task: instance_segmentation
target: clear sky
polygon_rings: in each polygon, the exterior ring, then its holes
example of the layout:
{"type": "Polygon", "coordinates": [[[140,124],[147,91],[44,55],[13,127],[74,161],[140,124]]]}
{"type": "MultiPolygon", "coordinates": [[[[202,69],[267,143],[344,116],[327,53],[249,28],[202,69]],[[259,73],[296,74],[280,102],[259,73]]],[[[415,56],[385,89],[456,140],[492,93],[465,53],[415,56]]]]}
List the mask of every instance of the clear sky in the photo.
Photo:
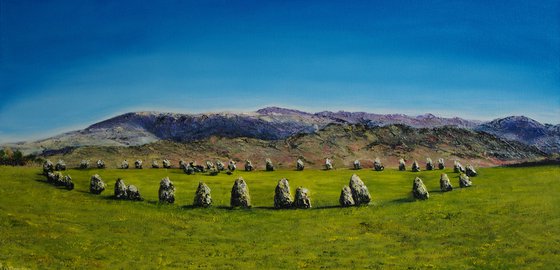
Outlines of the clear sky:
{"type": "Polygon", "coordinates": [[[99,120],[128,111],[150,110],[183,112],[248,111],[271,105],[300,109],[312,112],[327,110],[363,111],[381,113],[432,114],[486,120],[512,115],[526,115],[539,121],[556,124],[560,122],[560,5],[557,1],[238,1],[43,1],[0,0],[0,142],[44,137],[61,132],[85,127],[99,120]]]}

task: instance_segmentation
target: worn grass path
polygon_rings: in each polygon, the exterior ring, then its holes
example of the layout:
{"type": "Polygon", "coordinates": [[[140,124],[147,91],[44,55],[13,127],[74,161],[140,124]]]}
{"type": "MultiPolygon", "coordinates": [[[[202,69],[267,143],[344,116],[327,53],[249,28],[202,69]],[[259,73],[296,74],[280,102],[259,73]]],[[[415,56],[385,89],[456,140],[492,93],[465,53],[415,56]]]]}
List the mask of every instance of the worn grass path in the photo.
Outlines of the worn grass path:
{"type": "Polygon", "coordinates": [[[151,269],[155,268],[262,269],[326,268],[339,269],[513,269],[558,269],[560,260],[560,169],[557,165],[526,168],[480,168],[480,176],[473,178],[474,187],[459,190],[457,174],[446,168],[455,190],[447,193],[439,193],[439,171],[412,173],[389,169],[383,172],[363,170],[247,172],[236,172],[231,176],[184,175],[179,169],[107,170],[68,170],[76,185],[76,190],[69,191],[46,184],[39,168],[0,167],[0,268],[48,268],[151,269]],[[281,177],[289,178],[292,194],[299,185],[310,189],[314,209],[302,210],[272,210],[274,189],[281,177]],[[337,208],[341,188],[355,171],[364,180],[374,198],[371,206],[357,208],[337,208]],[[229,193],[234,179],[241,175],[248,183],[254,207],[249,210],[229,210],[229,193]],[[122,177],[126,183],[136,185],[146,200],[142,202],[117,201],[110,198],[116,177],[122,177]],[[204,181],[211,187],[215,206],[208,209],[189,208],[199,181],[204,181]],[[158,181],[168,175],[177,188],[175,205],[158,205],[157,198],[158,181]],[[430,200],[414,201],[409,197],[414,176],[420,176],[430,191],[430,200]],[[109,186],[101,195],[89,195],[89,177],[97,172],[109,186]]]}

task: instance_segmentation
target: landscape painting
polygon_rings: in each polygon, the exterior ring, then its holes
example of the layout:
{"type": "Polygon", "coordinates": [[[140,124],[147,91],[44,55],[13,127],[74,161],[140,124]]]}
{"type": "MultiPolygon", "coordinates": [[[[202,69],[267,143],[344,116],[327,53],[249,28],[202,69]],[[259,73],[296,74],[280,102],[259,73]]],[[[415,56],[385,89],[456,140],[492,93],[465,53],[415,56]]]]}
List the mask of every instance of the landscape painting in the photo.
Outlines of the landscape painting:
{"type": "Polygon", "coordinates": [[[560,269],[560,3],[556,1],[156,1],[32,1],[0,0],[0,269],[560,269]]]}

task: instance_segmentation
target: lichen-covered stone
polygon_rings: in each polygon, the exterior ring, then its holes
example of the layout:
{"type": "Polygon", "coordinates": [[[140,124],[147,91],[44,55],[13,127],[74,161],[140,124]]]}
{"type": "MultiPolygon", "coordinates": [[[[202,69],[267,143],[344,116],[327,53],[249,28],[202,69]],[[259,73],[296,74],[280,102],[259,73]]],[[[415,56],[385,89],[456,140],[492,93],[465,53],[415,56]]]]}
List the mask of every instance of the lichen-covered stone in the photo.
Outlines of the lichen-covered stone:
{"type": "Polygon", "coordinates": [[[472,165],[467,165],[465,169],[465,171],[466,175],[470,177],[474,177],[478,175],[478,174],[472,165]]]}
{"type": "Polygon", "coordinates": [[[438,168],[441,170],[445,169],[445,163],[443,158],[440,158],[438,161],[438,168]]]}
{"type": "Polygon", "coordinates": [[[354,206],[355,204],[352,193],[350,187],[346,186],[344,186],[341,191],[341,194],[339,200],[341,206],[346,207],[350,206],[354,206]]]}
{"type": "Polygon", "coordinates": [[[464,167],[456,160],[454,162],[454,172],[457,173],[464,173],[465,171],[464,167]]]}
{"type": "Polygon", "coordinates": [[[121,164],[120,168],[123,169],[127,169],[129,168],[129,164],[127,160],[124,160],[121,164]]]}
{"type": "Polygon", "coordinates": [[[353,166],[354,170],[358,170],[362,169],[361,162],[359,160],[355,160],[353,163],[353,166]]]}
{"type": "Polygon", "coordinates": [[[383,171],[384,169],[384,167],[381,162],[379,158],[376,158],[374,161],[374,170],[377,171],[383,171]]]}
{"type": "Polygon", "coordinates": [[[126,185],[123,180],[119,178],[116,182],[114,188],[114,197],[117,199],[127,199],[128,197],[128,190],[126,185]]]}
{"type": "Polygon", "coordinates": [[[214,163],[216,164],[216,168],[220,171],[224,171],[225,169],[225,167],[223,163],[219,160],[218,160],[214,163]]]}
{"type": "Polygon", "coordinates": [[[105,168],[105,164],[103,160],[98,160],[96,163],[98,169],[103,169],[105,168]]]}
{"type": "Polygon", "coordinates": [[[162,162],[163,168],[168,169],[172,167],[171,164],[171,163],[168,159],[164,159],[162,162]]]}
{"type": "Polygon", "coordinates": [[[253,171],[254,169],[254,167],[251,161],[250,160],[246,160],[245,164],[244,168],[245,166],[245,171],[253,171]]]}
{"type": "Polygon", "coordinates": [[[406,164],[404,160],[405,159],[400,158],[402,159],[399,159],[399,171],[405,171],[406,169],[406,164]]]}
{"type": "Polygon", "coordinates": [[[105,184],[102,180],[100,176],[97,174],[96,174],[92,176],[90,180],[90,192],[94,194],[98,194],[102,193],[105,189],[106,188],[105,184]]]}
{"type": "Polygon", "coordinates": [[[459,177],[459,184],[461,188],[469,187],[473,184],[472,183],[469,177],[465,174],[461,174],[459,177]]]}
{"type": "Polygon", "coordinates": [[[195,194],[195,196],[193,204],[195,207],[208,207],[212,205],[211,190],[205,183],[201,182],[199,182],[199,184],[195,194]]]}
{"type": "Polygon", "coordinates": [[[206,161],[206,169],[209,170],[215,167],[214,163],[213,163],[210,161],[206,161]]]}
{"type": "Polygon", "coordinates": [[[56,165],[55,166],[55,170],[58,171],[62,171],[66,170],[66,165],[64,161],[60,159],[59,159],[56,165]]]}
{"type": "Polygon", "coordinates": [[[268,157],[265,161],[265,167],[266,171],[274,171],[274,167],[271,160],[268,157]]]}
{"type": "Polygon", "coordinates": [[[278,209],[281,208],[288,208],[292,207],[293,203],[293,200],[291,194],[288,179],[284,178],[280,180],[279,181],[275,189],[274,203],[274,207],[278,209]]]}
{"type": "Polygon", "coordinates": [[[413,186],[412,190],[413,196],[414,198],[422,200],[425,200],[429,198],[429,194],[427,189],[422,180],[418,177],[416,177],[413,182],[413,186]]]}
{"type": "Polygon", "coordinates": [[[160,181],[160,185],[158,193],[159,201],[161,203],[170,203],[170,204],[174,203],[175,199],[174,192],[175,194],[175,189],[174,185],[167,176],[160,181]]]}
{"type": "Polygon", "coordinates": [[[135,168],[138,169],[142,169],[143,167],[143,161],[141,160],[136,160],[135,163],[135,168]]]}
{"type": "Polygon", "coordinates": [[[371,196],[367,187],[357,174],[353,174],[350,179],[349,186],[351,190],[355,205],[358,205],[369,204],[371,200],[371,196]]]}
{"type": "Polygon", "coordinates": [[[433,170],[434,168],[433,162],[431,158],[427,158],[426,161],[426,170],[433,170]]]}
{"type": "Polygon", "coordinates": [[[183,170],[185,170],[187,165],[187,163],[182,159],[180,159],[179,162],[179,168],[183,170]]]}
{"type": "Polygon", "coordinates": [[[251,201],[249,191],[249,189],[246,183],[243,178],[239,177],[239,178],[235,180],[234,184],[231,191],[231,195],[230,204],[232,208],[238,207],[245,208],[250,208],[251,206],[251,201]]]}
{"type": "Polygon", "coordinates": [[[133,185],[129,185],[127,188],[128,201],[129,200],[131,200],[142,201],[143,199],[137,187],[133,185]]]}
{"type": "Polygon", "coordinates": [[[419,172],[420,170],[420,168],[417,162],[418,161],[414,161],[412,165],[412,169],[411,167],[412,172],[419,172]]]}
{"type": "Polygon", "coordinates": [[[333,169],[332,160],[328,158],[326,158],[325,163],[325,169],[327,170],[331,170],[333,169]]]}
{"type": "Polygon", "coordinates": [[[218,172],[217,168],[213,167],[212,168],[208,170],[209,175],[211,176],[215,176],[219,174],[219,170],[218,172]]]}
{"type": "Polygon", "coordinates": [[[151,166],[156,169],[160,167],[158,162],[157,160],[153,160],[151,166]]]}
{"type": "Polygon", "coordinates": [[[74,189],[74,184],[70,175],[65,175],[64,177],[60,178],[58,186],[63,186],[67,188],[65,189],[72,190],[74,189]]]}
{"type": "Polygon", "coordinates": [[[230,160],[228,164],[228,170],[233,172],[234,171],[236,170],[236,162],[232,160],[230,160]]]}
{"type": "Polygon", "coordinates": [[[303,171],[305,167],[304,162],[300,159],[298,159],[296,163],[296,170],[301,171],[303,171]]]}
{"type": "Polygon", "coordinates": [[[184,168],[184,172],[188,175],[194,174],[195,172],[195,168],[191,165],[193,164],[188,163],[190,164],[187,164],[184,168]]]}
{"type": "Polygon", "coordinates": [[[82,169],[87,169],[89,166],[89,160],[82,160],[80,163],[79,168],[82,169]]]}
{"type": "Polygon", "coordinates": [[[448,174],[441,174],[440,179],[440,190],[443,192],[452,191],[453,189],[453,188],[447,175],[448,174]]]}
{"type": "Polygon", "coordinates": [[[51,161],[47,159],[43,164],[43,173],[46,175],[48,175],[49,172],[54,172],[54,165],[51,161]]]}
{"type": "Polygon", "coordinates": [[[312,207],[311,202],[309,195],[309,190],[305,188],[299,186],[296,190],[295,200],[293,204],[295,208],[307,209],[312,207]]]}

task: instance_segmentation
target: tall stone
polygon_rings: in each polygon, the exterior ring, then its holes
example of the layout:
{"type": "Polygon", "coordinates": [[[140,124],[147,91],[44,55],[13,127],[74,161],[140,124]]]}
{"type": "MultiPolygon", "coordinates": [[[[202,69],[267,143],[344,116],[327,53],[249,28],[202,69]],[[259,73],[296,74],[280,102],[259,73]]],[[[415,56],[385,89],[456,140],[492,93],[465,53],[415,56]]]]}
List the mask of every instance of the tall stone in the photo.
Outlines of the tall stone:
{"type": "Polygon", "coordinates": [[[434,168],[433,162],[431,158],[427,158],[426,161],[426,170],[433,170],[434,168]]]}
{"type": "Polygon", "coordinates": [[[220,160],[216,160],[215,165],[216,163],[216,167],[219,171],[223,171],[225,170],[225,166],[224,165],[220,160]]]}
{"type": "Polygon", "coordinates": [[[171,168],[171,163],[168,159],[164,159],[162,162],[163,166],[163,168],[167,169],[171,168]]]}
{"type": "Polygon", "coordinates": [[[174,195],[175,189],[174,185],[167,176],[160,181],[160,185],[158,193],[159,201],[161,203],[170,203],[170,204],[174,203],[175,199],[174,195]]]}
{"type": "Polygon", "coordinates": [[[473,184],[472,183],[469,177],[465,174],[461,174],[459,177],[459,184],[461,188],[469,187],[473,184]]]}
{"type": "Polygon", "coordinates": [[[239,178],[235,180],[234,184],[231,191],[231,195],[230,204],[232,208],[238,207],[245,208],[250,208],[251,206],[251,202],[250,198],[249,189],[246,183],[243,178],[239,177],[239,178]]]}
{"type": "Polygon", "coordinates": [[[55,166],[55,170],[58,171],[62,171],[66,170],[66,163],[62,160],[60,158],[55,166]]]}
{"type": "Polygon", "coordinates": [[[135,163],[135,168],[138,169],[142,169],[143,167],[143,161],[141,160],[136,160],[135,163]]]}
{"type": "Polygon", "coordinates": [[[371,200],[371,196],[367,187],[357,174],[353,174],[351,177],[349,184],[349,188],[351,189],[352,195],[355,205],[361,205],[365,204],[365,205],[369,204],[371,200]]]}
{"type": "Polygon", "coordinates": [[[286,178],[282,178],[284,179],[279,180],[275,190],[274,203],[275,208],[279,209],[282,208],[288,208],[292,207],[293,201],[291,194],[288,180],[286,178]]]}
{"type": "Polygon", "coordinates": [[[420,170],[420,168],[417,162],[418,161],[414,161],[412,165],[412,172],[419,172],[420,170]]]}
{"type": "Polygon", "coordinates": [[[374,170],[377,171],[383,171],[384,169],[384,167],[381,162],[379,158],[376,158],[374,161],[374,170]]]}
{"type": "Polygon", "coordinates": [[[404,160],[405,159],[400,158],[402,159],[399,159],[399,171],[405,171],[406,169],[406,164],[404,160]]]}
{"type": "Polygon", "coordinates": [[[441,174],[440,179],[440,190],[443,192],[452,191],[453,189],[453,188],[447,175],[448,174],[441,174]]]}
{"type": "Polygon", "coordinates": [[[98,169],[103,169],[105,168],[105,164],[103,160],[98,160],[96,163],[98,169]]]}
{"type": "Polygon", "coordinates": [[[443,158],[440,158],[438,161],[438,168],[441,170],[445,169],[445,163],[443,158]]]}
{"type": "Polygon", "coordinates": [[[354,206],[355,204],[352,193],[350,187],[346,186],[344,186],[341,191],[341,194],[339,200],[341,206],[346,207],[350,206],[354,206]]]}
{"type": "Polygon", "coordinates": [[[456,160],[454,162],[454,172],[457,173],[464,173],[465,171],[464,167],[456,160]]]}
{"type": "Polygon", "coordinates": [[[308,189],[302,187],[298,187],[296,190],[294,205],[295,208],[307,209],[312,207],[309,195],[309,193],[308,189]]]}
{"type": "Polygon", "coordinates": [[[89,166],[89,160],[82,160],[80,163],[79,168],[82,169],[87,169],[89,166]]]}
{"type": "Polygon", "coordinates": [[[355,160],[353,163],[353,166],[354,170],[358,170],[362,169],[361,162],[359,160],[355,160]]]}
{"type": "Polygon", "coordinates": [[[206,161],[206,169],[208,170],[212,170],[210,169],[215,168],[214,162],[213,164],[211,161],[206,161]]]}
{"type": "Polygon", "coordinates": [[[236,162],[232,160],[230,160],[228,164],[228,170],[232,172],[236,170],[236,162]]]}
{"type": "Polygon", "coordinates": [[[123,169],[127,169],[129,168],[129,164],[127,160],[124,160],[121,164],[120,168],[123,169]]]}
{"type": "Polygon", "coordinates": [[[54,172],[54,165],[51,161],[47,159],[43,164],[43,173],[46,175],[48,175],[49,172],[54,172]]]}
{"type": "Polygon", "coordinates": [[[246,160],[245,163],[245,171],[253,171],[254,169],[254,167],[251,161],[250,160],[246,160]]]}
{"type": "Polygon", "coordinates": [[[199,182],[199,184],[195,194],[195,196],[193,204],[195,207],[208,207],[212,205],[211,190],[205,183],[201,182],[199,182]]]}
{"type": "Polygon", "coordinates": [[[128,201],[129,200],[131,200],[142,201],[143,199],[137,187],[133,185],[129,185],[127,188],[128,201]]]}
{"type": "Polygon", "coordinates": [[[304,162],[300,159],[298,159],[296,163],[296,170],[301,171],[303,171],[305,167],[304,162]]]}
{"type": "Polygon", "coordinates": [[[332,170],[333,168],[332,160],[328,158],[326,158],[325,163],[325,169],[328,170],[332,170]]]}
{"type": "Polygon", "coordinates": [[[117,199],[127,199],[128,197],[128,190],[126,185],[123,180],[119,178],[116,182],[114,188],[114,197],[117,199]]]}
{"type": "Polygon", "coordinates": [[[429,198],[429,194],[427,189],[422,180],[418,177],[416,177],[413,182],[413,186],[412,191],[414,198],[422,200],[425,200],[429,198]]]}
{"type": "Polygon", "coordinates": [[[152,163],[152,168],[156,168],[156,169],[160,167],[158,161],[157,160],[153,160],[152,163]]]}
{"type": "Polygon", "coordinates": [[[274,171],[274,167],[271,160],[268,157],[265,161],[265,167],[266,171],[274,171]]]}
{"type": "Polygon", "coordinates": [[[179,168],[183,170],[185,170],[187,165],[187,163],[182,159],[180,159],[179,162],[179,168]]]}
{"type": "Polygon", "coordinates": [[[102,193],[105,189],[106,188],[105,184],[102,180],[100,176],[97,173],[90,178],[90,192],[93,194],[98,194],[102,193]]]}

